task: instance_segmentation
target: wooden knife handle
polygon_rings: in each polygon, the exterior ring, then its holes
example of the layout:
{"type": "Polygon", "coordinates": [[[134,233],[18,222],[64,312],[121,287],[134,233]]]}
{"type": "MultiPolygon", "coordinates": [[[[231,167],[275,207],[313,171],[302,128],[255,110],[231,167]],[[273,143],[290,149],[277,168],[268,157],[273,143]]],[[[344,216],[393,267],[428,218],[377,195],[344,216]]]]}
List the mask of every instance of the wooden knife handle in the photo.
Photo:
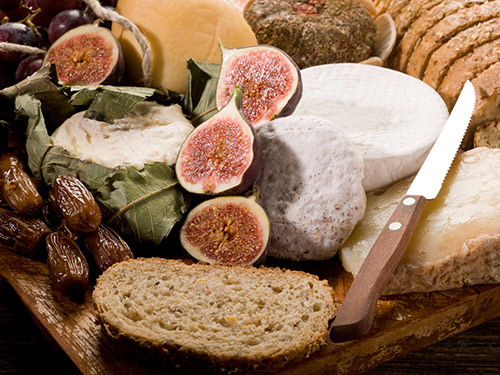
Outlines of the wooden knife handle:
{"type": "Polygon", "coordinates": [[[331,326],[330,337],[333,342],[341,342],[360,338],[367,334],[373,321],[376,304],[392,274],[401,260],[425,208],[428,200],[422,196],[405,195],[401,200],[388,221],[382,230],[362,265],[349,290],[331,326]]]}

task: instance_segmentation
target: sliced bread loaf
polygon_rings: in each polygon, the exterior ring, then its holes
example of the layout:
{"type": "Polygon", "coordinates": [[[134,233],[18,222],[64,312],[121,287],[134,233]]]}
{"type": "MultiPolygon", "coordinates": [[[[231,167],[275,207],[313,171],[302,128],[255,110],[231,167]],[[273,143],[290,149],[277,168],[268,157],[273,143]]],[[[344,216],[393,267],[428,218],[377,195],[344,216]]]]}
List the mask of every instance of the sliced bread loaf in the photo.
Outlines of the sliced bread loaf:
{"type": "Polygon", "coordinates": [[[423,80],[432,87],[436,89],[440,85],[442,80],[452,65],[456,61],[470,53],[476,48],[493,40],[500,38],[500,17],[496,17],[492,19],[478,24],[466,29],[459,33],[441,46],[430,56],[429,61],[424,74],[423,80]]]}
{"type": "Polygon", "coordinates": [[[500,120],[491,120],[479,125],[475,132],[474,137],[474,147],[479,147],[500,148],[500,120]]]}
{"type": "Polygon", "coordinates": [[[329,321],[334,315],[333,291],[326,281],[307,273],[274,268],[193,264],[189,265],[181,261],[158,258],[140,258],[115,264],[100,276],[92,294],[98,318],[106,330],[112,337],[134,343],[145,348],[176,365],[200,367],[191,371],[222,373],[249,373],[260,369],[273,370],[293,360],[307,357],[325,343],[329,321]]]}
{"type": "Polygon", "coordinates": [[[487,21],[500,15],[500,2],[491,1],[483,4],[480,3],[469,8],[461,9],[445,18],[436,24],[425,33],[416,45],[409,58],[406,72],[415,77],[422,79],[431,55],[436,50],[459,32],[482,22],[487,21]]]}

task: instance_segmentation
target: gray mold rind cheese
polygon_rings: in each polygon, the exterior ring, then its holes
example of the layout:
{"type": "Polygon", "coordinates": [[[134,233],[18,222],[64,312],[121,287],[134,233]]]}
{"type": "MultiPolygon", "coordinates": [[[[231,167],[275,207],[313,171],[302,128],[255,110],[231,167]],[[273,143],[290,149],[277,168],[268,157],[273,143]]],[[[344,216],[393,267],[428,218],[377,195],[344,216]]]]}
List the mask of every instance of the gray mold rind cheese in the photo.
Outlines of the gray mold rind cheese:
{"type": "Polygon", "coordinates": [[[368,191],[386,187],[397,181],[415,174],[419,169],[432,145],[435,141],[448,117],[448,110],[444,101],[434,89],[414,77],[385,68],[359,64],[330,64],[308,68],[301,71],[303,82],[303,94],[294,114],[299,115],[312,115],[327,119],[334,127],[343,131],[354,145],[360,150],[365,162],[365,171],[364,188],[368,191]]]}
{"type": "Polygon", "coordinates": [[[259,202],[264,208],[270,220],[271,232],[268,250],[270,256],[294,261],[313,260],[324,260],[333,257],[364,214],[366,198],[362,182],[364,174],[363,159],[358,151],[341,131],[336,129],[327,120],[311,116],[291,116],[273,120],[256,128],[262,144],[263,154],[263,168],[262,175],[258,183],[258,190],[262,198],[259,202]]]}

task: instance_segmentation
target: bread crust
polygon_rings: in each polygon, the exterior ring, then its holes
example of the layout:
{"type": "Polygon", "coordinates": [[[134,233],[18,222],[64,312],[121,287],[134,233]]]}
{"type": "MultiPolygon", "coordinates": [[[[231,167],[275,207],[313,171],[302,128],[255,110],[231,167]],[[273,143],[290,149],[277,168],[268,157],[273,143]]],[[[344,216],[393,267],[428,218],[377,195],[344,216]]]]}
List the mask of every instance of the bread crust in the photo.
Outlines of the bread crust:
{"type": "Polygon", "coordinates": [[[475,25],[460,32],[440,47],[430,56],[423,79],[425,82],[435,89],[439,86],[450,68],[457,60],[469,54],[475,49],[500,37],[500,17],[496,17],[492,19],[475,25]]]}
{"type": "Polygon", "coordinates": [[[482,4],[475,5],[469,8],[461,9],[445,18],[436,24],[423,35],[421,39],[416,45],[409,58],[407,68],[407,73],[417,78],[422,79],[431,55],[442,45],[459,32],[474,26],[479,23],[498,17],[500,14],[500,2],[493,1],[482,4]]]}
{"type": "MultiPolygon", "coordinates": [[[[326,280],[320,280],[316,275],[274,267],[226,266],[210,265],[197,263],[189,265],[182,261],[159,258],[138,258],[117,263],[111,267],[98,278],[93,294],[94,304],[98,318],[105,330],[111,337],[125,342],[133,347],[139,347],[162,363],[204,373],[250,373],[277,369],[294,360],[305,358],[325,344],[329,321],[334,315],[333,291],[326,280]],[[320,293],[313,298],[321,298],[321,316],[324,321],[319,325],[314,317],[307,329],[309,335],[313,329],[312,339],[307,342],[298,337],[282,343],[275,343],[273,350],[263,351],[252,351],[252,346],[246,347],[239,340],[237,327],[232,333],[231,342],[222,347],[215,337],[216,333],[207,330],[206,335],[212,335],[210,340],[205,343],[195,340],[186,340],[182,338],[186,334],[181,325],[173,331],[159,330],[160,334],[146,330],[139,324],[129,324],[129,320],[124,316],[127,302],[131,297],[126,293],[135,293],[136,298],[131,302],[140,303],[142,298],[151,297],[155,293],[153,285],[148,288],[137,289],[137,285],[152,276],[159,288],[170,284],[162,284],[163,277],[172,277],[172,280],[183,280],[187,286],[202,282],[211,283],[210,288],[221,287],[223,291],[212,290],[214,294],[226,292],[225,286],[239,281],[243,289],[249,280],[257,281],[265,287],[283,280],[288,280],[290,289],[297,285],[310,285],[311,293],[320,293]],[[109,296],[116,292],[123,301],[116,303],[117,299],[109,296]],[[127,291],[126,286],[130,286],[134,292],[127,291]]],[[[177,305],[162,295],[160,302],[168,302],[168,306],[161,309],[195,306],[194,296],[185,295],[187,302],[183,305],[177,305]]],[[[138,320],[145,319],[150,323],[154,318],[156,313],[152,312],[138,320]]],[[[281,294],[286,299],[289,292],[283,290],[282,294],[276,293],[278,303],[281,294]]],[[[177,323],[161,320],[160,326],[177,323]]],[[[188,315],[193,311],[182,311],[183,316],[188,315]]],[[[205,310],[211,308],[207,301],[205,310]]],[[[169,290],[159,289],[160,294],[169,290]]],[[[203,300],[209,300],[209,294],[203,300]]],[[[247,303],[252,301],[249,295],[247,303]]],[[[247,305],[248,310],[254,305],[247,305]]],[[[297,300],[298,307],[301,300],[297,300]]]]}

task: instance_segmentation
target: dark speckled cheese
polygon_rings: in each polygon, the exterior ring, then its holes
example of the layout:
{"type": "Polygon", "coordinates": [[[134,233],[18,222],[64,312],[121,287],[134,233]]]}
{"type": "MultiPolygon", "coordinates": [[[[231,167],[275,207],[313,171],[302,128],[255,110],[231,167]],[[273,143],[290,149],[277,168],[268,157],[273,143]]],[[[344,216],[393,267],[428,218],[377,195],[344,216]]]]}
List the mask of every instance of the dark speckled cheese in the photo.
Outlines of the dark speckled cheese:
{"type": "Polygon", "coordinates": [[[362,5],[354,1],[348,0],[301,0],[255,0],[245,12],[245,18],[252,28],[259,43],[273,45],[283,50],[292,57],[300,68],[327,63],[348,62],[358,62],[372,56],[376,34],[376,29],[374,20],[362,5]]]}

